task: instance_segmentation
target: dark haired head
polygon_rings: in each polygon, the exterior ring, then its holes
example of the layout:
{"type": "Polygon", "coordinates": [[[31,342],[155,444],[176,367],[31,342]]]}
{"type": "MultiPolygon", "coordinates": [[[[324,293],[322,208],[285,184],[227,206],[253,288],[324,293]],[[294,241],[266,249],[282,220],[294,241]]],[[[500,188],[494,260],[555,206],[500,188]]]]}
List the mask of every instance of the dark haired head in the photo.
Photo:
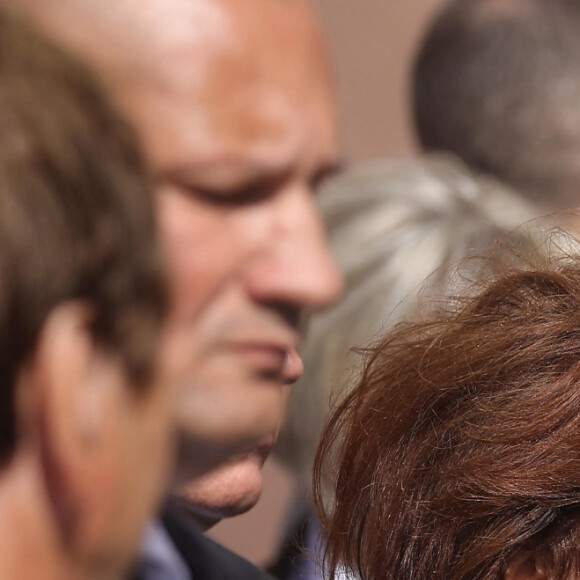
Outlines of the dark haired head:
{"type": "Polygon", "coordinates": [[[575,578],[580,572],[580,263],[577,241],[559,234],[537,251],[531,242],[517,251],[505,249],[478,265],[479,288],[449,300],[419,322],[401,324],[369,350],[360,382],[336,409],[326,427],[316,460],[317,500],[328,536],[327,564],[333,569],[344,564],[366,580],[494,580],[503,578],[509,565],[532,553],[535,567],[550,571],[549,579],[575,578]],[[331,508],[323,507],[321,483],[324,472],[331,474],[335,499],[331,508]]]}
{"type": "Polygon", "coordinates": [[[414,115],[420,143],[425,150],[446,150],[459,156],[473,169],[489,173],[520,190],[526,195],[550,208],[564,209],[578,205],[578,184],[580,180],[580,112],[577,106],[580,96],[580,76],[577,65],[580,58],[580,5],[572,0],[453,0],[446,5],[431,26],[418,54],[413,75],[414,115]]]}

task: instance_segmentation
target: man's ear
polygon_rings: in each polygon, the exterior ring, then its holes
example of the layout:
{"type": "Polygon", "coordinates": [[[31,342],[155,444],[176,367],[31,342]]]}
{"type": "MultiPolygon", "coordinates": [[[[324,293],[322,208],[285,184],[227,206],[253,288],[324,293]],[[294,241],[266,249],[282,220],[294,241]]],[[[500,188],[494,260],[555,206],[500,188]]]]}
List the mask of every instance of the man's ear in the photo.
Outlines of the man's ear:
{"type": "Polygon", "coordinates": [[[30,366],[27,379],[29,392],[26,397],[33,412],[27,414],[30,420],[28,432],[35,433],[34,442],[38,450],[47,492],[66,535],[71,533],[86,500],[84,492],[98,465],[93,465],[95,449],[98,445],[99,433],[102,417],[106,412],[106,393],[94,386],[92,379],[99,354],[90,331],[91,310],[86,303],[76,301],[64,303],[53,309],[43,325],[30,366]]]}
{"type": "Polygon", "coordinates": [[[542,570],[533,551],[526,551],[522,550],[515,555],[510,561],[504,575],[504,580],[549,580],[549,576],[542,570]]]}

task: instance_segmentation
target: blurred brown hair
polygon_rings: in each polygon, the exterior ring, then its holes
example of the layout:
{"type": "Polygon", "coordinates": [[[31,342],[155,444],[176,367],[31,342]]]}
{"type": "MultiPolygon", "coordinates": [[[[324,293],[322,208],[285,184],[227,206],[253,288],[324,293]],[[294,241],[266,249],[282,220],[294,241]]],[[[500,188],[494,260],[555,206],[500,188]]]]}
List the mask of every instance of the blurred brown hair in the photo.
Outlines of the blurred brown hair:
{"type": "Polygon", "coordinates": [[[418,322],[400,324],[369,350],[360,382],[335,410],[324,431],[315,464],[316,500],[327,535],[326,565],[334,571],[344,564],[365,580],[488,580],[501,578],[511,558],[522,550],[531,550],[555,580],[580,574],[580,325],[580,260],[577,241],[562,233],[553,233],[541,247],[531,239],[517,248],[504,246],[477,264],[478,289],[448,299],[418,322]],[[322,505],[322,480],[326,472],[332,475],[335,498],[332,507],[322,505]]]}
{"type": "Polygon", "coordinates": [[[33,352],[38,335],[50,310],[62,301],[74,299],[87,300],[93,311],[92,330],[99,345],[118,354],[134,384],[144,386],[152,370],[157,332],[167,306],[166,287],[154,234],[154,220],[146,171],[132,133],[110,105],[97,81],[79,61],[69,56],[25,25],[0,11],[0,455],[5,458],[13,448],[17,437],[14,415],[14,384],[19,370],[33,352]]]}

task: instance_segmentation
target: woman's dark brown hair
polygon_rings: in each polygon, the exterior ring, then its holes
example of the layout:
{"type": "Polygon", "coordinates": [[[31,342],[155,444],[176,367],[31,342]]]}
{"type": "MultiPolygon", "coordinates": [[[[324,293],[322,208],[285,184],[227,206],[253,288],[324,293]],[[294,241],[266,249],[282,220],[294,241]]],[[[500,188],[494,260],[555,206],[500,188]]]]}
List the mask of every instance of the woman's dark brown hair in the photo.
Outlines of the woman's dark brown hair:
{"type": "Polygon", "coordinates": [[[165,277],[156,240],[152,198],[147,171],[132,131],[117,114],[99,83],[82,63],[64,52],[23,23],[0,11],[0,460],[10,457],[18,436],[14,410],[16,377],[35,349],[38,336],[51,309],[67,300],[83,300],[92,308],[92,334],[101,347],[118,355],[137,391],[145,389],[155,369],[155,346],[168,303],[165,277]]]}
{"type": "Polygon", "coordinates": [[[326,566],[334,571],[344,564],[364,580],[488,580],[501,578],[512,556],[529,549],[554,578],[561,579],[580,573],[580,262],[576,241],[556,232],[540,248],[531,242],[516,251],[505,248],[479,263],[478,290],[455,297],[420,321],[399,325],[368,351],[360,382],[336,408],[324,432],[315,464],[316,500],[327,536],[326,566]],[[335,497],[330,507],[323,504],[322,483],[325,474],[331,475],[335,497]]]}

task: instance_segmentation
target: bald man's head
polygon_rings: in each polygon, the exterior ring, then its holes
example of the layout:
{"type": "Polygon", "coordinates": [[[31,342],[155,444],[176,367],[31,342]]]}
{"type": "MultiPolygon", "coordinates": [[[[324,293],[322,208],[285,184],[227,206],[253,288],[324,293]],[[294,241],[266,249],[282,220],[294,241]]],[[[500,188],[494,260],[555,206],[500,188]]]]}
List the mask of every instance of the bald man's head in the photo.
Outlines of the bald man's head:
{"type": "Polygon", "coordinates": [[[175,317],[197,317],[195,338],[200,353],[177,411],[183,451],[177,479],[184,484],[204,469],[210,471],[191,485],[184,485],[184,498],[210,520],[249,509],[260,496],[262,465],[275,441],[285,410],[289,384],[299,377],[303,369],[297,350],[301,337],[300,319],[305,310],[325,307],[337,298],[342,283],[330,254],[312,192],[314,185],[336,165],[337,150],[332,85],[320,35],[306,0],[4,0],[11,2],[48,32],[94,64],[141,137],[157,183],[159,224],[173,279],[175,317]]]}
{"type": "MultiPolygon", "coordinates": [[[[301,81],[322,80],[327,85],[329,99],[332,91],[328,64],[318,28],[307,0],[98,0],[41,0],[0,0],[20,13],[33,20],[40,28],[94,65],[112,90],[113,96],[142,133],[146,130],[143,118],[159,113],[158,108],[152,113],[150,104],[142,102],[144,92],[183,93],[187,91],[208,92],[208,79],[218,54],[228,61],[232,78],[250,84],[243,74],[258,76],[266,66],[271,78],[279,68],[281,77],[290,74],[301,81]]],[[[159,151],[151,151],[151,140],[147,134],[142,134],[146,148],[154,165],[160,164],[159,151]]],[[[205,117],[205,111],[198,107],[199,117],[205,117]]],[[[192,99],[190,114],[196,104],[192,99]]],[[[205,124],[206,120],[199,118],[198,123],[205,124]]],[[[266,106],[276,106],[271,102],[266,106]]]]}

